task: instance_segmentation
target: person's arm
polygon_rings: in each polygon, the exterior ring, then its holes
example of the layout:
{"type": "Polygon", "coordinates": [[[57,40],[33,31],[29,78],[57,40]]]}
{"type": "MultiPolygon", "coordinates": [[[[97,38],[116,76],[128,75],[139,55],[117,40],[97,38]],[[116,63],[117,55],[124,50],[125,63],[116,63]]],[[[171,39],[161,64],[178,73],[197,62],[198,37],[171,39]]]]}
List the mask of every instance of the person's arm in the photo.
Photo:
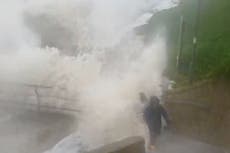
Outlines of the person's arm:
{"type": "Polygon", "coordinates": [[[163,106],[160,106],[161,109],[161,113],[164,118],[166,122],[168,127],[170,127],[171,123],[171,121],[167,112],[163,106]]]}

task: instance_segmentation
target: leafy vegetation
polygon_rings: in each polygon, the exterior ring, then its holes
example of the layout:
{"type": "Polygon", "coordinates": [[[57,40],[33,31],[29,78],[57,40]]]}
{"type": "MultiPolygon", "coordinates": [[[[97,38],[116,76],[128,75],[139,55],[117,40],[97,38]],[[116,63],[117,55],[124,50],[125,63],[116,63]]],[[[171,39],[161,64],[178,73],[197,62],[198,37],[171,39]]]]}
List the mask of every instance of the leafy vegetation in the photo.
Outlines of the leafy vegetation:
{"type": "MultiPolygon", "coordinates": [[[[201,0],[200,18],[198,28],[198,40],[197,53],[196,53],[194,73],[195,73],[196,79],[212,78],[219,77],[230,78],[230,0],[201,0]]],[[[189,72],[192,55],[193,42],[194,31],[195,19],[198,9],[198,0],[181,0],[181,3],[177,7],[167,10],[160,12],[153,17],[150,22],[145,28],[157,31],[160,28],[165,28],[167,37],[169,60],[168,73],[172,75],[176,70],[176,58],[178,50],[178,42],[179,34],[180,18],[183,14],[185,21],[185,26],[183,44],[183,48],[180,69],[182,73],[179,74],[183,75],[188,76],[189,72]]],[[[148,36],[148,39],[152,37],[153,36],[148,36]]]]}

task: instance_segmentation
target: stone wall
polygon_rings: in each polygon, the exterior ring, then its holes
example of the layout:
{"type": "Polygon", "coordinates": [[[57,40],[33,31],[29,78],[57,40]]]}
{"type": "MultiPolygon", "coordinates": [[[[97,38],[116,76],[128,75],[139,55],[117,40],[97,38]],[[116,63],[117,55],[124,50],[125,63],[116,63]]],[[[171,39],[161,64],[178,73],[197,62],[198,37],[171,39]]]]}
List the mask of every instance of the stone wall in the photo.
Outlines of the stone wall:
{"type": "Polygon", "coordinates": [[[185,135],[213,144],[223,146],[230,149],[230,131],[229,133],[230,125],[230,87],[228,82],[222,81],[217,82],[209,81],[196,85],[190,86],[186,88],[181,89],[177,89],[169,92],[166,97],[166,105],[172,118],[173,122],[173,126],[176,132],[185,135]]]}

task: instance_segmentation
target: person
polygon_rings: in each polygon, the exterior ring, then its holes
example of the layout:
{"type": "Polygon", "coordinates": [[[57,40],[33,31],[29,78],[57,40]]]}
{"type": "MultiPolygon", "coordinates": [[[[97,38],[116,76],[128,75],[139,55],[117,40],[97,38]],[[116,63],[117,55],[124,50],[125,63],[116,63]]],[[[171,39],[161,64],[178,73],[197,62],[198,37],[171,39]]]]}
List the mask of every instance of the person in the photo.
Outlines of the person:
{"type": "Polygon", "coordinates": [[[144,104],[146,104],[148,101],[148,99],[146,95],[144,94],[146,93],[140,92],[139,94],[141,103],[144,104]]]}
{"type": "Polygon", "coordinates": [[[150,142],[149,149],[154,151],[155,147],[156,140],[161,133],[162,124],[161,117],[162,117],[165,119],[168,129],[171,123],[167,112],[164,107],[160,104],[160,100],[155,96],[152,96],[150,99],[150,101],[146,108],[144,110],[144,118],[149,130],[150,136],[150,142]]]}

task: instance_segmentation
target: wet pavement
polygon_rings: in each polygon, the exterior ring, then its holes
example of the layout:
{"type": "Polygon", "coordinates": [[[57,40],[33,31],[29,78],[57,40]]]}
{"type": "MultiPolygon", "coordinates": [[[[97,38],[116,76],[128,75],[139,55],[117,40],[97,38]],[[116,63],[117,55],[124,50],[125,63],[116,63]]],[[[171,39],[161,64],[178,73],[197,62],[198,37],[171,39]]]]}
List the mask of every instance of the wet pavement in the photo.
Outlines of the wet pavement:
{"type": "MultiPolygon", "coordinates": [[[[56,144],[61,140],[72,133],[76,131],[77,127],[77,115],[72,113],[54,112],[48,111],[43,111],[39,112],[35,110],[21,109],[3,106],[0,106],[0,147],[1,153],[42,153],[47,150],[49,150],[56,144]]],[[[227,153],[224,150],[214,146],[190,139],[173,135],[174,134],[167,133],[162,136],[157,144],[157,148],[153,153],[227,153]]],[[[62,153],[68,153],[67,151],[62,153]]]]}
{"type": "Polygon", "coordinates": [[[38,112],[35,110],[29,110],[9,107],[5,106],[0,106],[0,147],[1,153],[41,153],[51,148],[62,139],[76,130],[77,120],[75,115],[71,114],[56,112],[46,112],[44,111],[38,112]]]}
{"type": "Polygon", "coordinates": [[[202,142],[195,140],[183,137],[184,136],[178,136],[168,133],[161,137],[157,145],[157,147],[154,153],[226,153],[224,150],[224,149],[202,142]]]}

